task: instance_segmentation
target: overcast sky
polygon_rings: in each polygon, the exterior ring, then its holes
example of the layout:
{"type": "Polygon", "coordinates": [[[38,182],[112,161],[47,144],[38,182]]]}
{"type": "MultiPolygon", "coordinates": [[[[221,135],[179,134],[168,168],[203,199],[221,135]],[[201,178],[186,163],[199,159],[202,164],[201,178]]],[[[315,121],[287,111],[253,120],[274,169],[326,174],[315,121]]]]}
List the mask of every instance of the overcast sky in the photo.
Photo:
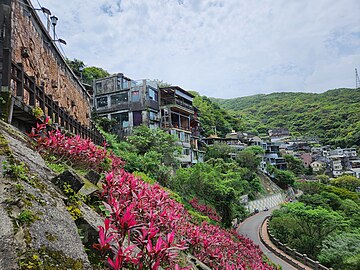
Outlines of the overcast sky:
{"type": "Polygon", "coordinates": [[[32,0],[33,6],[38,7],[38,2],[52,11],[59,19],[56,31],[58,36],[66,41],[68,45],[62,46],[67,58],[83,60],[87,66],[99,66],[112,73],[123,73],[132,79],[159,79],[188,90],[194,90],[205,96],[228,98],[283,91],[323,92],[329,89],[344,87],[355,88],[355,68],[360,69],[360,0],[187,0],[32,0]]]}

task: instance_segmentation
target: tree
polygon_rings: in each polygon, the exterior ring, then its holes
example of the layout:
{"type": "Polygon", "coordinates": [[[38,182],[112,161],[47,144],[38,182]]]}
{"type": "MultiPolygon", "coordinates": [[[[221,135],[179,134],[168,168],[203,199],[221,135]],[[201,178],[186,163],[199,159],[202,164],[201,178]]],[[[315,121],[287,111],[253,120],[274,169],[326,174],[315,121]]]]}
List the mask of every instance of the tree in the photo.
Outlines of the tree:
{"type": "Polygon", "coordinates": [[[336,269],[349,270],[360,269],[360,231],[358,230],[353,232],[346,232],[334,235],[328,236],[323,242],[323,247],[318,257],[319,261],[323,264],[336,269]]]}
{"type": "Polygon", "coordinates": [[[281,170],[275,169],[275,172],[274,170],[276,180],[278,181],[281,186],[286,187],[293,185],[293,184],[295,180],[295,176],[292,172],[284,170],[281,170]]]}
{"type": "MultiPolygon", "coordinates": [[[[344,217],[335,211],[325,209],[321,207],[311,207],[299,202],[295,202],[282,207],[276,214],[277,217],[281,217],[284,215],[292,219],[289,225],[294,223],[296,226],[287,239],[289,246],[296,248],[299,252],[307,254],[312,258],[316,258],[320,251],[322,241],[331,233],[343,228],[347,227],[348,223],[344,218],[344,217]]],[[[274,230],[276,237],[279,231],[274,230]]],[[[272,229],[272,220],[269,225],[272,229]]]]}
{"type": "Polygon", "coordinates": [[[127,137],[127,141],[132,144],[135,148],[138,154],[144,155],[150,151],[153,151],[159,153],[161,157],[161,162],[165,165],[174,165],[178,163],[176,156],[180,154],[180,147],[176,143],[178,139],[174,136],[160,129],[153,129],[149,128],[142,124],[141,126],[134,128],[132,135],[127,137]]]}
{"type": "Polygon", "coordinates": [[[237,161],[240,167],[248,168],[249,169],[255,172],[260,163],[262,159],[262,154],[264,153],[264,149],[262,147],[256,146],[249,146],[242,151],[237,153],[236,157],[236,161],[237,161]]]}
{"type": "Polygon", "coordinates": [[[72,60],[66,58],[66,62],[70,67],[78,78],[82,78],[82,82],[92,85],[93,81],[93,80],[102,78],[106,77],[110,75],[107,71],[99,67],[91,66],[92,67],[87,67],[82,60],[76,59],[76,58],[72,60]]]}
{"type": "Polygon", "coordinates": [[[124,169],[129,172],[143,172],[163,185],[166,186],[172,172],[172,165],[177,165],[176,155],[179,151],[179,148],[176,144],[176,138],[169,134],[159,129],[150,129],[145,126],[141,126],[134,129],[133,135],[128,137],[128,141],[119,141],[115,135],[106,132],[102,132],[105,137],[110,149],[112,149],[116,155],[120,156],[125,162],[124,169]]]}
{"type": "Polygon", "coordinates": [[[208,146],[207,149],[205,157],[205,160],[213,159],[217,159],[220,158],[224,160],[229,160],[230,158],[230,153],[233,151],[231,147],[228,145],[224,143],[215,143],[215,144],[208,146]]]}
{"type": "Polygon", "coordinates": [[[360,187],[360,179],[357,178],[353,176],[348,175],[344,175],[330,181],[330,184],[335,186],[338,187],[346,189],[350,191],[355,192],[356,190],[356,188],[360,187]]]}
{"type": "Polygon", "coordinates": [[[107,77],[110,75],[107,71],[101,68],[93,66],[89,67],[87,67],[83,68],[82,72],[82,76],[83,82],[88,84],[92,85],[94,80],[107,77]]]}
{"type": "Polygon", "coordinates": [[[76,76],[80,78],[81,76],[81,71],[85,66],[84,62],[75,58],[72,60],[66,58],[66,62],[70,67],[72,69],[76,76]]]}
{"type": "Polygon", "coordinates": [[[302,160],[294,157],[295,156],[289,155],[284,155],[283,157],[287,163],[287,168],[296,175],[300,175],[304,173],[305,171],[305,169],[302,160]]]}
{"type": "Polygon", "coordinates": [[[189,168],[181,168],[176,171],[176,175],[170,181],[170,188],[180,194],[189,201],[195,196],[209,205],[215,208],[222,218],[222,223],[227,227],[231,226],[231,221],[235,218],[243,218],[246,216],[244,207],[240,206],[239,202],[241,195],[249,193],[252,187],[249,182],[241,179],[242,169],[234,162],[226,162],[221,159],[212,159],[204,163],[198,163],[189,168]]]}

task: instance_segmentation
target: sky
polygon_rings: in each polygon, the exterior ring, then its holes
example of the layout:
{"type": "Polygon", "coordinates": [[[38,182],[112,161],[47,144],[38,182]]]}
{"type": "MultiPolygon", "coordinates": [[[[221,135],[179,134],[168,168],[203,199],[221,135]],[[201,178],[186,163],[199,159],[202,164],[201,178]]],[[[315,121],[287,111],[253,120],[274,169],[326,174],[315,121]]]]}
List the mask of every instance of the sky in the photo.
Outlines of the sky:
{"type": "Polygon", "coordinates": [[[344,87],[355,88],[355,68],[360,69],[360,0],[87,0],[31,0],[35,8],[41,5],[51,10],[52,14],[60,18],[56,27],[56,35],[68,43],[62,47],[66,57],[80,59],[88,66],[99,66],[111,73],[122,73],[132,79],[157,79],[210,97],[231,98],[271,92],[312,92],[319,93],[331,89],[344,87]]]}

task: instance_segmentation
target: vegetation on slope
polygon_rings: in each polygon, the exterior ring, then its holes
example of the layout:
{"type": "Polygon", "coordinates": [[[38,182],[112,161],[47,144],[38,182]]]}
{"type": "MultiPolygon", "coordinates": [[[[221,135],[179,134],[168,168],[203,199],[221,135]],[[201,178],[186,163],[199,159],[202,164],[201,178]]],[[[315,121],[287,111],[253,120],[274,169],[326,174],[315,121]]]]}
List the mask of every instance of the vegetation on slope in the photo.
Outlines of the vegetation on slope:
{"type": "Polygon", "coordinates": [[[261,134],[265,134],[267,130],[279,127],[289,128],[293,136],[300,136],[304,135],[317,137],[325,144],[331,144],[343,147],[349,147],[360,144],[360,89],[334,89],[321,94],[307,93],[282,93],[262,94],[246,97],[230,99],[211,99],[225,109],[235,113],[237,117],[246,123],[246,130],[252,130],[261,134]]]}
{"type": "MultiPolygon", "coordinates": [[[[157,269],[161,266],[167,269],[189,269],[188,262],[182,257],[180,251],[184,250],[192,254],[213,269],[275,269],[262,260],[262,252],[250,240],[238,235],[233,231],[225,230],[219,226],[198,222],[177,202],[157,184],[148,184],[124,170],[124,162],[111,151],[105,148],[96,146],[89,140],[83,139],[79,136],[67,137],[59,131],[46,132],[46,124],[41,124],[32,130],[31,136],[34,140],[36,148],[46,157],[50,155],[72,164],[85,168],[91,168],[104,175],[102,197],[104,204],[104,225],[99,227],[99,236],[98,243],[93,246],[100,251],[105,265],[112,269],[157,269]]],[[[135,148],[142,149],[144,136],[137,133],[139,145],[134,144],[135,148]]],[[[141,134],[147,134],[150,130],[141,134]]],[[[197,208],[203,208],[199,204],[197,208]]],[[[150,142],[146,140],[145,144],[150,142]]]]}
{"type": "Polygon", "coordinates": [[[355,188],[360,184],[360,180],[352,176],[342,176],[334,180],[330,180],[329,184],[314,182],[297,183],[304,192],[298,202],[285,205],[279,210],[274,211],[269,225],[272,232],[280,241],[295,249],[301,253],[307,254],[314,259],[316,259],[326,266],[344,270],[357,269],[360,264],[360,197],[358,193],[354,192],[355,188]]]}
{"type": "Polygon", "coordinates": [[[242,120],[231,115],[227,110],[222,109],[219,105],[211,101],[208,97],[204,96],[200,96],[197,92],[190,92],[196,96],[194,97],[193,104],[199,111],[200,120],[202,129],[201,134],[205,137],[216,133],[220,137],[225,137],[225,135],[233,130],[241,130],[244,128],[242,120]]]}

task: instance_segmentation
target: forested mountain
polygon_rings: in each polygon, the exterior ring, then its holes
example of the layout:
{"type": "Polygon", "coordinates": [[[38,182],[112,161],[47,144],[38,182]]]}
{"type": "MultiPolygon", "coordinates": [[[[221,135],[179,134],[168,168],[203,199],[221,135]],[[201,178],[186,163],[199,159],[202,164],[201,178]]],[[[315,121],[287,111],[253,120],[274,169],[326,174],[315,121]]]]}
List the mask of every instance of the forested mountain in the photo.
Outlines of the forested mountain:
{"type": "Polygon", "coordinates": [[[193,105],[199,110],[199,116],[201,124],[201,131],[202,135],[206,137],[215,133],[221,137],[225,137],[225,135],[233,130],[244,130],[244,122],[240,118],[232,116],[232,113],[225,109],[221,108],[218,104],[214,102],[209,98],[205,96],[200,96],[197,92],[189,91],[196,96],[194,97],[193,105]]]}
{"type": "Polygon", "coordinates": [[[292,135],[299,136],[305,135],[318,137],[323,144],[332,144],[343,147],[347,146],[360,145],[360,89],[334,89],[321,94],[309,93],[298,93],[288,92],[256,95],[231,99],[225,99],[211,98],[211,100],[217,103],[223,108],[230,111],[229,113],[235,115],[244,122],[246,131],[256,131],[261,134],[265,134],[268,129],[283,127],[289,128],[292,135]]]}

